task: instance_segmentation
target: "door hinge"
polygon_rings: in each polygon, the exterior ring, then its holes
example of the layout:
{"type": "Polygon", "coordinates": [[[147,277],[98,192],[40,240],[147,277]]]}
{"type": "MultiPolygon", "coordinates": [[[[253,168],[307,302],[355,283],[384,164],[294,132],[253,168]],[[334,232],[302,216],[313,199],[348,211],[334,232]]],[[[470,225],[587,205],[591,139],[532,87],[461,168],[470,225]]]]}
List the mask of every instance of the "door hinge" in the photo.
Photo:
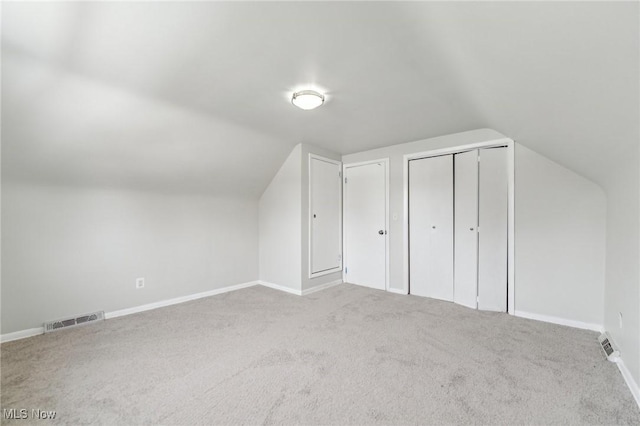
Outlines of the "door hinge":
{"type": "Polygon", "coordinates": [[[343,172],[339,171],[339,177],[342,177],[342,173],[343,172]]]}
{"type": "Polygon", "coordinates": [[[476,297],[476,302],[479,303],[479,296],[476,297]]]}
{"type": "Polygon", "coordinates": [[[477,160],[477,162],[480,162],[480,155],[478,155],[477,160]]]}
{"type": "Polygon", "coordinates": [[[344,183],[347,184],[347,177],[344,178],[344,183]]]}
{"type": "Polygon", "coordinates": [[[345,274],[349,273],[348,272],[348,268],[346,266],[345,268],[345,274]]]}

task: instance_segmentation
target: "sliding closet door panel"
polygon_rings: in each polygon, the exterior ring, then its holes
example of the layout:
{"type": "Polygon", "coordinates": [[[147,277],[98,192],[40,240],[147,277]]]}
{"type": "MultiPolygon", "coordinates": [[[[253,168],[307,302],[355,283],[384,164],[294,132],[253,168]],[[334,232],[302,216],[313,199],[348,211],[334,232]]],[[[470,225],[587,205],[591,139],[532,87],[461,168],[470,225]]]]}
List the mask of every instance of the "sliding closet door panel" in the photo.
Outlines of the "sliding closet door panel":
{"type": "Polygon", "coordinates": [[[478,150],[454,155],[455,171],[454,175],[455,197],[455,223],[454,232],[455,236],[454,279],[454,301],[459,304],[473,308],[477,308],[477,286],[478,252],[477,226],[478,216],[478,150]]]}
{"type": "Polygon", "coordinates": [[[447,155],[409,161],[409,222],[410,244],[410,293],[449,301],[453,301],[453,155],[447,155]]]}
{"type": "Polygon", "coordinates": [[[479,196],[479,225],[478,308],[484,310],[507,312],[507,270],[508,212],[507,148],[480,149],[479,196]]]}
{"type": "Polygon", "coordinates": [[[341,268],[341,178],[340,173],[342,165],[312,158],[310,162],[311,232],[311,272],[314,273],[341,268]]]}

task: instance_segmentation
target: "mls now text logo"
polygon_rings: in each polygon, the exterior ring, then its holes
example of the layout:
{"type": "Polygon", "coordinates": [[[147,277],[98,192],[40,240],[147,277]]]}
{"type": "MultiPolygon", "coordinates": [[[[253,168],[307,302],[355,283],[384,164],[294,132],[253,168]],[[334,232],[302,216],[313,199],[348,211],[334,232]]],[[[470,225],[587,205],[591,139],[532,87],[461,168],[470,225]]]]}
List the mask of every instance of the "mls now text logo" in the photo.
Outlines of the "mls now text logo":
{"type": "Polygon", "coordinates": [[[37,409],[28,410],[26,409],[17,409],[3,409],[3,415],[4,419],[13,419],[17,420],[24,419],[55,419],[56,415],[56,411],[48,411],[37,409]]]}

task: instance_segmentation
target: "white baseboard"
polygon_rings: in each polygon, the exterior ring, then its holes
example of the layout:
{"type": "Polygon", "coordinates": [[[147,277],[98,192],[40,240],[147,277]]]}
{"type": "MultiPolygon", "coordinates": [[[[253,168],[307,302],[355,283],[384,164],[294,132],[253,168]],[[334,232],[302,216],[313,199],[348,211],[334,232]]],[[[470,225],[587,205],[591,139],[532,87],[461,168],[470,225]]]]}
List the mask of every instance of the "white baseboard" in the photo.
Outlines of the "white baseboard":
{"type": "Polygon", "coordinates": [[[35,328],[9,333],[3,334],[0,337],[0,342],[3,343],[7,342],[26,338],[42,334],[44,334],[44,327],[39,327],[35,328]]]}
{"type": "Polygon", "coordinates": [[[186,302],[189,301],[212,296],[249,287],[257,285],[259,281],[250,282],[234,285],[199,293],[161,301],[120,310],[105,313],[105,319],[110,319],[118,317],[137,313],[159,308],[186,302]]]}
{"type": "MultiPolygon", "coordinates": [[[[161,301],[120,310],[105,313],[105,319],[110,319],[128,315],[177,304],[189,301],[237,290],[253,286],[258,285],[259,281],[250,282],[234,285],[199,293],[161,301]]],[[[44,333],[44,327],[34,328],[0,335],[0,341],[2,343],[34,336],[39,335],[44,333]]]]}
{"type": "Polygon", "coordinates": [[[277,290],[281,291],[300,296],[302,295],[302,291],[294,289],[280,285],[264,281],[258,281],[259,284],[266,287],[277,290]]]}
{"type": "Polygon", "coordinates": [[[301,296],[307,295],[337,285],[342,284],[344,280],[340,279],[323,284],[304,290],[293,289],[288,287],[273,283],[264,281],[259,281],[258,283],[263,286],[273,289],[285,292],[296,295],[301,296]]]}
{"type": "Polygon", "coordinates": [[[551,323],[572,327],[577,328],[601,332],[603,332],[604,329],[602,325],[572,320],[551,316],[544,315],[525,312],[517,310],[515,312],[515,316],[530,319],[551,323]]]}
{"type": "Polygon", "coordinates": [[[326,289],[343,283],[343,279],[339,279],[334,281],[333,281],[323,284],[310,288],[306,289],[301,292],[302,297],[303,296],[314,293],[318,291],[326,289]]]}
{"type": "Polygon", "coordinates": [[[403,295],[407,295],[408,293],[404,290],[400,289],[388,288],[387,290],[388,292],[403,295]]]}
{"type": "Polygon", "coordinates": [[[640,387],[636,382],[627,368],[623,360],[619,358],[617,365],[635,400],[640,409],[640,387]]]}

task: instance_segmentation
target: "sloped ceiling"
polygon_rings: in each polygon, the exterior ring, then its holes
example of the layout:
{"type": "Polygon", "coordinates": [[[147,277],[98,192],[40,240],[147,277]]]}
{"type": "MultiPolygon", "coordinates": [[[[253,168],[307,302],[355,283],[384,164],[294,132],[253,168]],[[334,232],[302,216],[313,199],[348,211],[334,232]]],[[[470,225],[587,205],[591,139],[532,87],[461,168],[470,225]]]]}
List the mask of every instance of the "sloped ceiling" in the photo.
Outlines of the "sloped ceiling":
{"type": "Polygon", "coordinates": [[[639,135],[639,32],[637,3],[588,2],[404,3],[206,3],[151,2],[3,3],[2,9],[2,179],[56,184],[114,186],[170,191],[229,192],[259,196],[294,145],[305,141],[343,154],[482,127],[499,131],[605,186],[619,159],[637,155],[639,135]],[[326,105],[316,111],[300,111],[289,103],[290,92],[310,85],[328,93],[326,105]]]}

